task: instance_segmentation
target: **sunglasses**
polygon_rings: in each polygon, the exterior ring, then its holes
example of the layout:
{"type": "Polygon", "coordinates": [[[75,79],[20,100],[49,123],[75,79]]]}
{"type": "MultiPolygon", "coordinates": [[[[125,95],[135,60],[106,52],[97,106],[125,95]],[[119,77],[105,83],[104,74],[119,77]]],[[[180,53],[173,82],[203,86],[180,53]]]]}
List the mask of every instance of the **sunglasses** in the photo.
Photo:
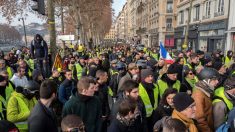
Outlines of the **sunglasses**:
{"type": "Polygon", "coordinates": [[[189,75],[193,75],[195,73],[190,72],[189,75]]]}
{"type": "Polygon", "coordinates": [[[79,127],[73,128],[68,131],[69,132],[85,132],[85,127],[86,126],[82,125],[79,127]]]}

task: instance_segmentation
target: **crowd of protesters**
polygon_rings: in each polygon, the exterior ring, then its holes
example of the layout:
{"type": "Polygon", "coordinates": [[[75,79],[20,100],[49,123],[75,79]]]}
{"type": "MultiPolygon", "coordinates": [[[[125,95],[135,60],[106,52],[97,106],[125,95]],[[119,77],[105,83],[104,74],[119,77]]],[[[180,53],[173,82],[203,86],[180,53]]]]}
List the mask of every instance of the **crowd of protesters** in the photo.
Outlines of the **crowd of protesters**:
{"type": "Polygon", "coordinates": [[[50,54],[46,43],[41,36],[37,34],[32,42],[30,48],[25,47],[17,50],[13,49],[8,53],[0,52],[0,132],[16,131],[25,132],[56,132],[60,131],[67,132],[169,132],[202,132],[225,131],[235,131],[235,109],[234,105],[235,97],[235,67],[233,51],[228,51],[224,53],[219,50],[210,53],[206,53],[202,51],[193,51],[189,49],[185,51],[171,50],[167,50],[174,60],[169,62],[160,57],[159,47],[145,48],[141,50],[133,46],[125,45],[118,45],[110,47],[95,46],[93,50],[80,47],[67,51],[66,55],[62,57],[63,66],[59,68],[52,67],[50,63],[50,54]]]}

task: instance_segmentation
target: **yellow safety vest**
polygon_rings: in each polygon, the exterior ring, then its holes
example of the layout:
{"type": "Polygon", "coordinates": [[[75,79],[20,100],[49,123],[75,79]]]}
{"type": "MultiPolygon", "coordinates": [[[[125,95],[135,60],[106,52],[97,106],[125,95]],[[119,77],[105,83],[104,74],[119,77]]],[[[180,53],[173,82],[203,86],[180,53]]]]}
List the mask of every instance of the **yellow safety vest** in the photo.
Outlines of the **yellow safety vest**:
{"type": "Polygon", "coordinates": [[[158,104],[158,94],[159,96],[158,86],[155,84],[154,83],[155,88],[153,90],[154,94],[154,98],[155,102],[153,107],[152,104],[151,104],[149,96],[147,92],[141,83],[139,85],[139,95],[141,98],[145,106],[146,113],[146,117],[150,117],[151,116],[153,111],[157,108],[158,104]]]}
{"type": "Polygon", "coordinates": [[[76,67],[77,75],[77,79],[80,80],[80,77],[81,79],[83,69],[79,63],[78,63],[74,66],[76,67]]]}
{"type": "MultiPolygon", "coordinates": [[[[233,107],[233,103],[226,97],[224,93],[225,91],[224,92],[224,87],[220,87],[215,90],[214,95],[215,96],[221,97],[224,101],[225,105],[228,107],[229,111],[231,111],[233,107]]],[[[223,100],[219,99],[217,99],[217,98],[213,100],[212,104],[214,104],[223,100]]]]}
{"type": "Polygon", "coordinates": [[[32,59],[30,59],[27,61],[30,68],[33,69],[34,69],[34,60],[32,59]]]}
{"type": "Polygon", "coordinates": [[[9,80],[12,78],[13,74],[13,72],[9,66],[7,66],[6,69],[8,73],[8,76],[9,80]]]}
{"type": "Polygon", "coordinates": [[[112,98],[113,96],[113,92],[111,88],[109,86],[108,89],[108,93],[112,98]]]}
{"type": "MultiPolygon", "coordinates": [[[[167,83],[163,81],[161,79],[157,81],[159,88],[160,96],[161,98],[163,94],[167,88],[169,88],[167,83]]],[[[173,88],[177,89],[178,93],[180,91],[180,87],[181,85],[179,80],[178,80],[173,84],[173,88]]]]}
{"type": "Polygon", "coordinates": [[[152,53],[151,56],[156,60],[158,60],[158,54],[156,53],[152,53]]]}
{"type": "Polygon", "coordinates": [[[225,62],[226,67],[228,67],[232,64],[230,64],[232,60],[232,57],[230,60],[226,55],[225,62]]]}
{"type": "Polygon", "coordinates": [[[9,81],[8,85],[5,90],[6,98],[7,103],[9,99],[11,97],[11,93],[14,92],[14,89],[11,83],[9,81]]]}
{"type": "Polygon", "coordinates": [[[4,120],[5,117],[4,117],[3,110],[6,109],[6,105],[7,103],[6,103],[6,100],[0,95],[0,114],[2,115],[0,116],[0,120],[4,120]],[[4,119],[1,119],[1,117],[4,119]],[[3,107],[3,106],[5,106],[3,107]],[[5,107],[5,108],[4,107],[5,107]]]}

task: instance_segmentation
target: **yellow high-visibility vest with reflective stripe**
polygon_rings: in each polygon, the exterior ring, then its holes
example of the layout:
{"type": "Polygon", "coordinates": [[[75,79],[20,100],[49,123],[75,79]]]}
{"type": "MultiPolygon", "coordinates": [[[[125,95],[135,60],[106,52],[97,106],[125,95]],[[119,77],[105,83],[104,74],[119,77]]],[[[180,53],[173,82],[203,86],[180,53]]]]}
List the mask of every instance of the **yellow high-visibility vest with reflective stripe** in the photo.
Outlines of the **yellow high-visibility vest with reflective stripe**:
{"type": "MultiPolygon", "coordinates": [[[[232,110],[233,106],[233,103],[226,97],[224,93],[225,91],[224,92],[224,87],[219,87],[221,88],[217,88],[214,93],[214,97],[215,96],[221,97],[224,101],[225,105],[229,108],[229,111],[232,110]]],[[[214,99],[212,103],[213,104],[217,103],[218,102],[223,101],[219,99],[214,99]]]]}
{"type": "Polygon", "coordinates": [[[153,89],[154,95],[154,99],[155,101],[154,106],[152,106],[149,96],[147,92],[141,83],[139,85],[139,95],[141,98],[145,106],[146,113],[146,117],[150,117],[155,109],[157,108],[158,104],[158,94],[159,96],[158,86],[155,84],[154,83],[155,88],[153,89]]]}
{"type": "MultiPolygon", "coordinates": [[[[161,79],[157,81],[158,83],[160,95],[162,97],[163,94],[167,88],[169,88],[167,83],[163,81],[161,79]]],[[[179,80],[178,80],[173,84],[173,88],[177,89],[178,93],[180,91],[180,87],[181,85],[179,80]]]]}

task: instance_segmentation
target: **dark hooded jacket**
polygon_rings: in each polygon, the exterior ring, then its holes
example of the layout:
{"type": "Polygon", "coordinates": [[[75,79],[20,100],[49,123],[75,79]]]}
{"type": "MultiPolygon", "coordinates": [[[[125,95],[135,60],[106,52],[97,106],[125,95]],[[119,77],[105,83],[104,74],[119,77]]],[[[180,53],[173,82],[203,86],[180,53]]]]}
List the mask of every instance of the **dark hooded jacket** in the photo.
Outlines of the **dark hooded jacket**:
{"type": "Polygon", "coordinates": [[[99,99],[95,96],[87,96],[79,94],[76,89],[73,89],[72,93],[72,97],[66,102],[63,109],[62,116],[64,117],[67,115],[74,114],[80,117],[83,121],[85,126],[86,132],[100,132],[101,124],[102,120],[101,119],[102,110],[101,107],[101,103],[99,99]]]}
{"type": "Polygon", "coordinates": [[[40,58],[47,59],[48,55],[48,48],[47,44],[43,39],[41,35],[37,34],[36,34],[34,39],[31,43],[31,46],[30,51],[33,58],[40,58]],[[35,39],[38,37],[40,39],[35,39]]]}

